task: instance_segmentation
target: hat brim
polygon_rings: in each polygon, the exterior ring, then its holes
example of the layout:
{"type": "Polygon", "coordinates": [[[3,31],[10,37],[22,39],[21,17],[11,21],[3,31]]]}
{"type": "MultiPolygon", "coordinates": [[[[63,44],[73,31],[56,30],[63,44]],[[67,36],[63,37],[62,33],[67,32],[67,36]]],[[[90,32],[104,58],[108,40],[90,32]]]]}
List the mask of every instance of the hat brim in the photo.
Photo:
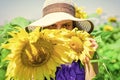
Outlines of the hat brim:
{"type": "Polygon", "coordinates": [[[34,22],[27,26],[31,27],[36,26],[45,27],[53,24],[60,21],[67,20],[71,20],[76,22],[76,26],[82,30],[84,30],[88,32],[91,32],[92,31],[94,26],[90,20],[86,19],[80,19],[73,16],[67,13],[61,12],[54,12],[56,13],[51,13],[34,22]]]}

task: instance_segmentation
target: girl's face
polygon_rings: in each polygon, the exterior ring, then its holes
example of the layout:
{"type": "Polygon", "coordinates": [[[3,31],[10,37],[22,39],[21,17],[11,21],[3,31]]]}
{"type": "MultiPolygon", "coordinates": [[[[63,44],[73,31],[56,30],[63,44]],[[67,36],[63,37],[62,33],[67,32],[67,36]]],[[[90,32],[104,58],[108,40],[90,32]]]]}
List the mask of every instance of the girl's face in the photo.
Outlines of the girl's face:
{"type": "Polygon", "coordinates": [[[73,28],[73,21],[69,20],[63,20],[65,21],[61,21],[54,24],[46,27],[46,28],[51,29],[58,29],[65,28],[69,30],[72,30],[73,28]]]}

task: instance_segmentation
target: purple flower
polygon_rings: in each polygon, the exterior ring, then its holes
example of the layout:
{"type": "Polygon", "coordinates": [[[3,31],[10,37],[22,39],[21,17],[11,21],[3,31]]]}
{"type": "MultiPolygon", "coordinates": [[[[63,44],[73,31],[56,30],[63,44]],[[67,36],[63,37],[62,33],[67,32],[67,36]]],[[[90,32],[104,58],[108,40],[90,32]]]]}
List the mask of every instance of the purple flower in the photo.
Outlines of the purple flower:
{"type": "Polygon", "coordinates": [[[80,61],[76,62],[72,61],[74,62],[71,64],[64,64],[60,66],[62,67],[58,67],[56,73],[56,80],[85,80],[85,72],[84,68],[81,64],[80,61]]]}

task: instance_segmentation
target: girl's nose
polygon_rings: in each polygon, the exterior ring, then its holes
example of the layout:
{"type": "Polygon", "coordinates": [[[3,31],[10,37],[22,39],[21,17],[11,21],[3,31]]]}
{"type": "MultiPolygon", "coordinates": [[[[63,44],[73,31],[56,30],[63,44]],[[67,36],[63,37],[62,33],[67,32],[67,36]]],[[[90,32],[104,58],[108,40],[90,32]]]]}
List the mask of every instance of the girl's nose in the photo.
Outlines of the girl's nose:
{"type": "Polygon", "coordinates": [[[61,27],[62,26],[58,24],[56,25],[57,29],[60,29],[61,27]]]}

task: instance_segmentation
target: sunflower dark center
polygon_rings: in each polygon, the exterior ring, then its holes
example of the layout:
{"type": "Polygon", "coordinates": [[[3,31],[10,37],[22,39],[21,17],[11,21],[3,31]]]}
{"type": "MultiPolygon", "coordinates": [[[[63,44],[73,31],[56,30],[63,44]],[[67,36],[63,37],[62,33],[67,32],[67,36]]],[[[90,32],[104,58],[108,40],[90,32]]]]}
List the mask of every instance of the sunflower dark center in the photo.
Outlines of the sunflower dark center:
{"type": "Polygon", "coordinates": [[[38,66],[45,63],[46,62],[47,62],[50,56],[49,53],[44,53],[44,52],[39,50],[38,55],[34,56],[32,56],[32,60],[30,60],[30,62],[33,66],[37,66],[38,64],[38,66]]]}
{"type": "Polygon", "coordinates": [[[21,58],[24,65],[36,67],[34,66],[40,66],[46,63],[49,59],[53,50],[53,48],[52,44],[46,41],[46,43],[43,39],[42,41],[37,42],[34,44],[32,44],[33,47],[30,46],[32,45],[28,43],[23,50],[23,53],[21,53],[21,58]]]}

